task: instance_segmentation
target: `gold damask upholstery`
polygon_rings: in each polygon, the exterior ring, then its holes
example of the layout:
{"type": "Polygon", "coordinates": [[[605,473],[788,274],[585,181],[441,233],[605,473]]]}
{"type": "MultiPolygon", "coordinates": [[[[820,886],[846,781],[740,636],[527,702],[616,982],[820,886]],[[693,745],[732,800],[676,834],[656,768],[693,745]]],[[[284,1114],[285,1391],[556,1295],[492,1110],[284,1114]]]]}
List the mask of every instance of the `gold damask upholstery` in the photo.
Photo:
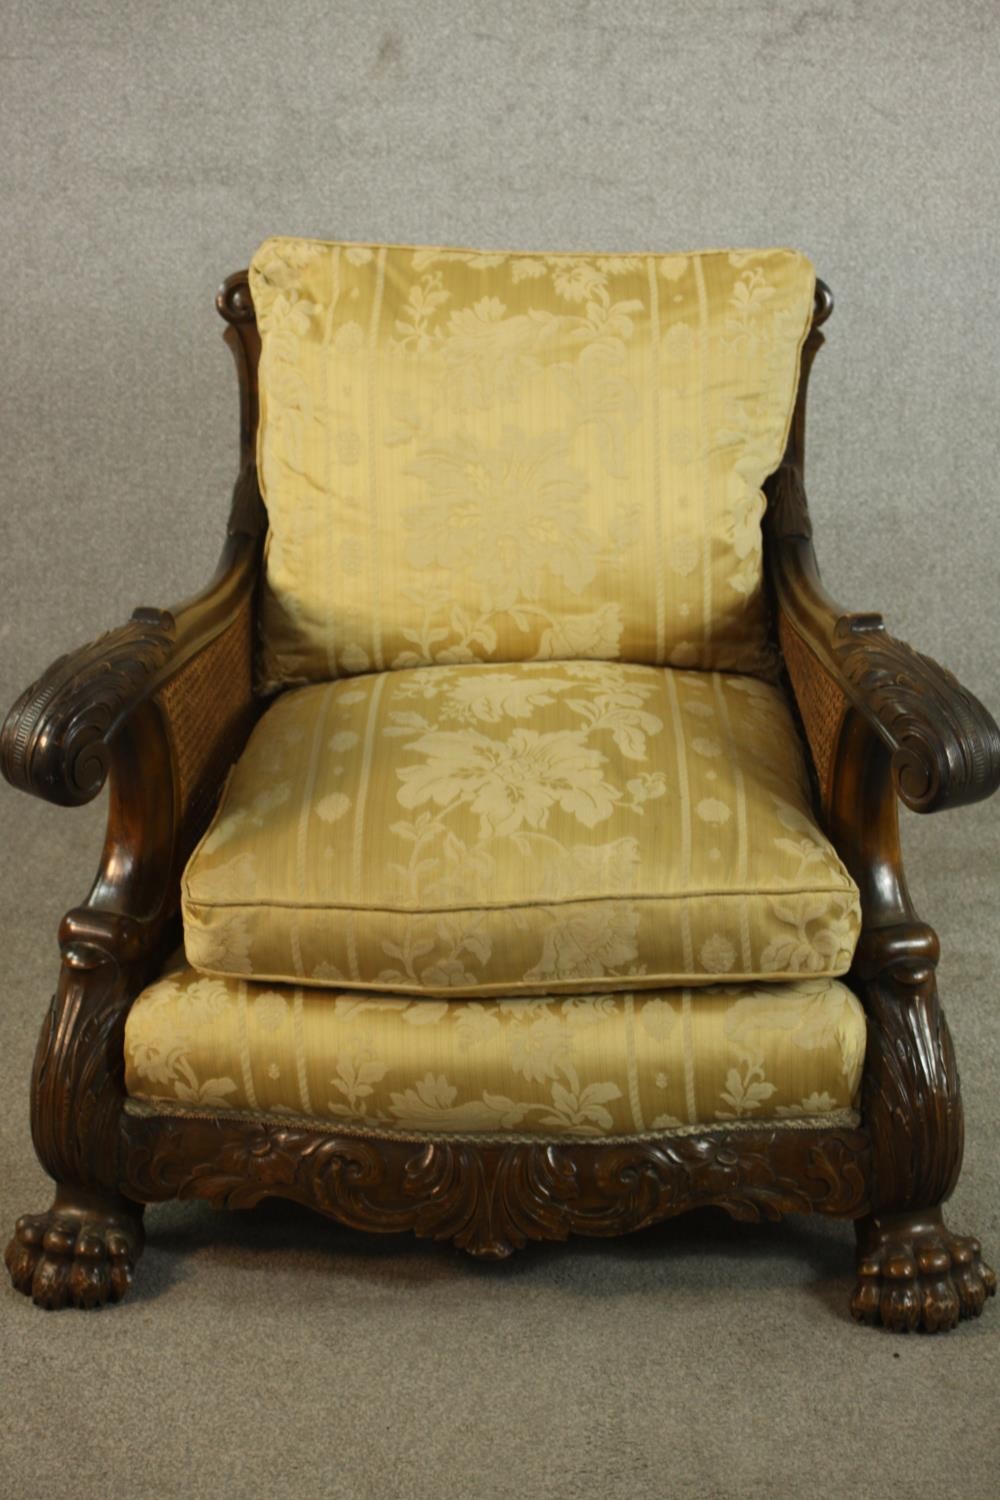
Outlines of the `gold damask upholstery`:
{"type": "Polygon", "coordinates": [[[773,666],[762,592],[761,483],[780,461],[789,428],[803,340],[811,323],[815,278],[807,258],[788,249],[645,255],[515,254],[273,238],[263,244],[250,265],[250,286],[261,336],[259,470],[269,521],[262,615],[261,681],[266,688],[430,663],[598,658],[763,673],[773,666]]]}
{"type": "Polygon", "coordinates": [[[188,961],[205,973],[380,992],[482,996],[616,990],[845,974],[860,925],[857,889],[812,818],[802,749],[780,690],[755,678],[601,662],[415,667],[287,691],[264,713],[230,779],[213,822],[189,864],[181,889],[188,961]]]}
{"type": "Polygon", "coordinates": [[[270,239],[255,256],[249,277],[261,336],[259,459],[269,527],[260,609],[259,677],[265,691],[284,689],[259,722],[181,883],[186,957],[131,1007],[126,1034],[127,1090],[152,1106],[296,1115],[384,1133],[628,1137],[732,1120],[847,1120],[855,1101],[866,1036],[859,1002],[835,977],[848,971],[860,923],[857,889],[814,821],[802,749],[782,692],[765,679],[773,664],[761,587],[760,487],[785,445],[815,281],[807,260],[788,250],[661,256],[524,255],[270,239]]]}
{"type": "Polygon", "coordinates": [[[835,979],[804,979],[780,985],[734,986],[565,997],[435,1001],[212,979],[179,965],[146,990],[130,1009],[125,1038],[126,1086],[131,1097],[164,1108],[294,1115],[378,1133],[566,1137],[638,1136],[702,1124],[775,1119],[788,1123],[851,1124],[865,1048],[865,1018],[857,998],[835,979]]]}

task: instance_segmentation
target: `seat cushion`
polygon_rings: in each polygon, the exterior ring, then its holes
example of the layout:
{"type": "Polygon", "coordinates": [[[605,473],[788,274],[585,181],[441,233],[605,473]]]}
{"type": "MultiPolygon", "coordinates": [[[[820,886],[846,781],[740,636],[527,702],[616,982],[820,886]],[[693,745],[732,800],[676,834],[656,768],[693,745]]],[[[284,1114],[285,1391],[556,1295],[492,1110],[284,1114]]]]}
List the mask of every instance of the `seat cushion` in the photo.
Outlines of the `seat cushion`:
{"type": "Polygon", "coordinates": [[[865,1019],[858,1000],[841,982],[825,979],[755,987],[727,986],[554,999],[418,1000],[212,979],[181,965],[146,990],[130,1008],[125,1035],[126,1087],[131,1097],[174,1107],[291,1114],[379,1132],[623,1136],[738,1120],[792,1119],[842,1123],[856,1099],[865,1048],[865,1019]]]}
{"type": "Polygon", "coordinates": [[[584,657],[764,672],[771,663],[762,593],[762,482],[781,460],[794,403],[801,347],[813,314],[814,273],[806,257],[786,249],[658,255],[524,254],[269,238],[252,259],[250,285],[261,336],[259,470],[270,523],[262,604],[262,678],[268,687],[419,664],[584,657]]]}
{"type": "Polygon", "coordinates": [[[811,817],[801,747],[780,690],[752,678],[587,662],[412,669],[294,690],[280,697],[261,719],[223,794],[216,817],[185,871],[182,889],[186,950],[190,962],[203,972],[381,991],[475,995],[593,991],[846,972],[860,925],[857,889],[811,817]]]}

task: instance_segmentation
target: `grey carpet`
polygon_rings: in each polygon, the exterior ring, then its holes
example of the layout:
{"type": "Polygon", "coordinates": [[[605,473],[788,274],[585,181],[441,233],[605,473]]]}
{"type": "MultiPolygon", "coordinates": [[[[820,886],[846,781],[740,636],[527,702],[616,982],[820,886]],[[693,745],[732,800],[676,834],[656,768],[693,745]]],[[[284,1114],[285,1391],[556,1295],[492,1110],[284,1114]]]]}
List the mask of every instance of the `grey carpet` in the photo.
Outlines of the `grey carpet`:
{"type": "MultiPolygon", "coordinates": [[[[3,516],[0,699],[4,704],[59,651],[122,619],[135,603],[169,603],[203,581],[217,548],[236,441],[235,391],[211,302],[214,286],[270,232],[565,248],[794,243],[811,253],[839,300],[814,380],[809,480],[825,576],[850,606],[881,606],[898,632],[953,666],[996,708],[1000,703],[996,602],[998,430],[995,224],[1000,220],[1000,17],[991,1],[688,0],[672,3],[329,3],[6,3],[0,64],[3,357],[0,368],[3,516]]],[[[47,1315],[0,1290],[0,1494],[99,1497],[474,1497],[771,1499],[996,1494],[1000,1306],[943,1339],[894,1339],[849,1323],[850,1229],[809,1219],[756,1229],[701,1215],[626,1241],[533,1249],[496,1269],[408,1239],[366,1240],[284,1207],[238,1216],[172,1204],[149,1214],[149,1243],[132,1301],[100,1315],[47,1315]]],[[[963,1070],[970,1144],[951,1216],[1000,1256],[1000,1193],[995,1154],[1000,1032],[995,996],[1000,806],[905,822],[913,896],[943,937],[941,978],[963,1070]]],[[[1,798],[0,1227],[48,1199],[27,1135],[27,1086],[33,1045],[56,967],[55,924],[86,889],[100,844],[101,808],[62,813],[8,793],[1,798]]]]}

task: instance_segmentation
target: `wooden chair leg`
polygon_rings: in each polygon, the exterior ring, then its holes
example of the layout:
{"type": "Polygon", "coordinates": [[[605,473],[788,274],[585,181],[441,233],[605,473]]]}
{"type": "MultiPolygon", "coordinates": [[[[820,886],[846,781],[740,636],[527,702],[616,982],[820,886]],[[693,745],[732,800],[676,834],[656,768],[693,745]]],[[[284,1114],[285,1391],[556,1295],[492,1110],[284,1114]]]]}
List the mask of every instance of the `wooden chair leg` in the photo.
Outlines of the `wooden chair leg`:
{"type": "MultiPolygon", "coordinates": [[[[64,942],[61,978],[38,1042],[32,1081],[32,1131],[38,1157],[57,1185],[51,1209],[19,1218],[4,1258],[14,1287],[45,1308],[93,1307],[122,1299],[128,1290],[143,1246],[142,1207],[118,1193],[118,1158],[121,1114],[124,1105],[123,1058],[124,1021],[134,986],[94,930],[87,941],[64,942]]],[[[73,914],[64,921],[64,935],[72,936],[73,914]]]]}
{"type": "Polygon", "coordinates": [[[918,1211],[872,1216],[857,1223],[858,1257],[858,1281],[851,1300],[851,1314],[861,1322],[880,1323],[895,1331],[943,1331],[953,1328],[962,1319],[980,1315],[988,1297],[995,1294],[997,1281],[994,1271],[981,1260],[981,1245],[975,1237],[955,1235],[947,1228],[940,1207],[922,1213],[918,1211]]]}
{"type": "Polygon", "coordinates": [[[69,1306],[88,1308],[122,1300],[131,1285],[134,1269],[143,1247],[142,1207],[112,1193],[58,1185],[52,1207],[46,1212],[20,1217],[4,1258],[15,1289],[31,1297],[37,1305],[53,1310],[69,1306]]]}
{"type": "Polygon", "coordinates": [[[857,1222],[858,1281],[851,1299],[851,1313],[860,1321],[882,1324],[895,1331],[943,1331],[954,1327],[961,1319],[978,1316],[997,1285],[996,1273],[982,1260],[979,1240],[950,1232],[940,1210],[958,1179],[965,1136],[958,1075],[950,1034],[939,1000],[935,978],[937,940],[930,928],[888,929],[868,949],[879,949],[883,966],[863,988],[869,1019],[869,1041],[863,1088],[863,1116],[873,1144],[872,1215],[857,1222]]]}

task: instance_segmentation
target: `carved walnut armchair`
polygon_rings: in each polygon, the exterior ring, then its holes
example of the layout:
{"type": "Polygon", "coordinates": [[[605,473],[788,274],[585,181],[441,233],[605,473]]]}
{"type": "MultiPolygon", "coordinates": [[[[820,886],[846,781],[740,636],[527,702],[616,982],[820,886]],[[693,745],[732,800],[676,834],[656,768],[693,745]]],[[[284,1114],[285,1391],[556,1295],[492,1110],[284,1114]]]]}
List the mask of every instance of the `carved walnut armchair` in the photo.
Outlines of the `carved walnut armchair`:
{"type": "Polygon", "coordinates": [[[217,296],[241,382],[240,464],[222,559],[207,589],[172,612],[140,609],[126,626],[59,660],[15,704],[2,728],[2,772],[11,783],[59,805],[84,804],[109,783],[108,832],[91,894],[62,919],[60,980],[39,1040],[32,1090],[33,1142],[56,1187],[51,1209],[19,1219],[5,1258],[15,1287],[45,1307],[92,1307],[124,1296],[143,1245],[143,1205],[184,1196],[235,1209],[286,1196],[354,1227],[450,1240],[474,1255],[503,1257],[532,1240],[626,1233],[702,1204],[748,1220],[810,1210],[855,1221],[859,1259],[852,1314],[894,1329],[945,1329],[980,1311],[996,1284],[975,1240],[951,1233],[941,1215],[962,1163],[962,1113],[955,1059],[935,984],[938,938],[911,908],[899,855],[896,799],[924,813],[990,796],[1000,780],[1000,734],[987,712],[950,674],[887,634],[879,617],[842,611],[819,584],[802,478],[806,379],[833,301],[802,256],[784,250],[661,256],[548,256],[273,240],[217,296]]]}

